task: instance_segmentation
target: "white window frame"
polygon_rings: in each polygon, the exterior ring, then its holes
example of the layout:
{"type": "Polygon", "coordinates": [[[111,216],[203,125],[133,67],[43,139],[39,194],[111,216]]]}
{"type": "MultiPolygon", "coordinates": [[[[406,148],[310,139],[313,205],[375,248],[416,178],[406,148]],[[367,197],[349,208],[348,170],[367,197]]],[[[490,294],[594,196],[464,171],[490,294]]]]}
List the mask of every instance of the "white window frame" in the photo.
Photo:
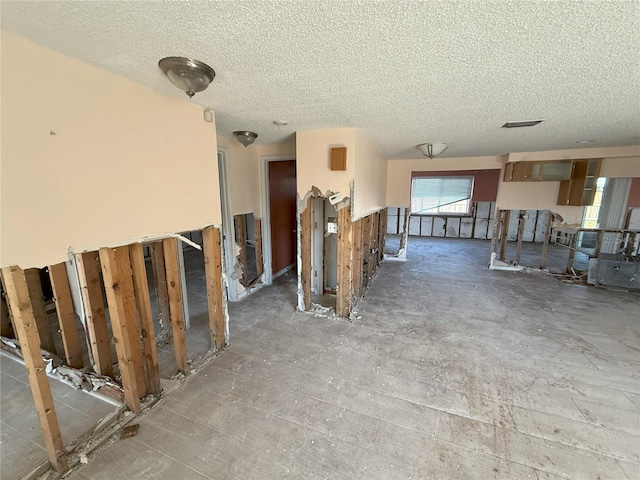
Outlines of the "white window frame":
{"type": "MultiPolygon", "coordinates": [[[[411,193],[411,214],[419,216],[470,216],[472,213],[472,202],[474,183],[475,178],[471,175],[462,175],[458,176],[418,176],[412,178],[411,193]],[[465,211],[457,212],[444,212],[440,211],[440,208],[447,205],[439,204],[435,208],[421,209],[415,207],[414,192],[415,186],[415,182],[422,179],[429,180],[440,180],[444,181],[449,180],[460,180],[462,179],[469,180],[470,185],[469,192],[469,197],[458,200],[459,201],[466,201],[467,203],[465,211]]],[[[442,188],[438,197],[439,199],[442,192],[442,188]]]]}

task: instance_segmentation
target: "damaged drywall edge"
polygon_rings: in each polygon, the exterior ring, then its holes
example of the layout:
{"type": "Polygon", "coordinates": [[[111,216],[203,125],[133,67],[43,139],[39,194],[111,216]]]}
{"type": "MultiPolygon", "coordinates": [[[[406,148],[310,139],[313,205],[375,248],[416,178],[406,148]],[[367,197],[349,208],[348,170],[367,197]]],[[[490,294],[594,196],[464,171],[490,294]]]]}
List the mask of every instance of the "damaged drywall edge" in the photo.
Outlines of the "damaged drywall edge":
{"type": "Polygon", "coordinates": [[[491,258],[489,266],[489,269],[493,270],[518,272],[524,270],[525,267],[517,265],[512,265],[502,261],[497,260],[497,255],[496,251],[491,253],[491,258]]]}
{"type": "MultiPolygon", "coordinates": [[[[310,190],[305,197],[304,201],[300,198],[300,194],[296,192],[297,202],[296,222],[297,226],[296,240],[297,260],[297,310],[304,312],[305,310],[304,299],[304,295],[302,283],[302,263],[301,240],[301,217],[309,197],[312,196],[310,190]],[[302,205],[304,208],[301,209],[302,205]]],[[[312,192],[314,188],[319,193],[321,192],[316,187],[312,187],[312,192]]]]}
{"type": "Polygon", "coordinates": [[[395,254],[384,253],[383,257],[385,261],[390,261],[405,262],[407,261],[406,254],[406,249],[402,248],[395,254]]]}
{"type": "MultiPolygon", "coordinates": [[[[304,305],[304,294],[302,284],[302,262],[301,239],[301,216],[306,208],[309,199],[318,197],[328,199],[338,193],[328,190],[323,194],[317,186],[313,186],[302,198],[299,191],[296,194],[296,201],[297,207],[296,216],[297,232],[296,236],[297,256],[297,311],[306,312],[304,305]]],[[[351,205],[351,201],[350,197],[345,197],[334,205],[336,211],[351,205]]]]}
{"type": "MultiPolygon", "coordinates": [[[[157,242],[167,238],[176,238],[186,243],[195,248],[201,250],[200,246],[194,242],[178,233],[174,232],[166,232],[162,233],[146,235],[138,237],[133,237],[125,241],[118,241],[108,242],[104,244],[82,247],[68,246],[68,254],[76,254],[88,252],[97,251],[103,248],[115,248],[130,245],[136,243],[144,243],[157,242]]],[[[186,231],[200,231],[208,227],[212,227],[222,231],[222,225],[217,223],[208,223],[200,227],[197,227],[191,230],[183,230],[186,231]]]]}

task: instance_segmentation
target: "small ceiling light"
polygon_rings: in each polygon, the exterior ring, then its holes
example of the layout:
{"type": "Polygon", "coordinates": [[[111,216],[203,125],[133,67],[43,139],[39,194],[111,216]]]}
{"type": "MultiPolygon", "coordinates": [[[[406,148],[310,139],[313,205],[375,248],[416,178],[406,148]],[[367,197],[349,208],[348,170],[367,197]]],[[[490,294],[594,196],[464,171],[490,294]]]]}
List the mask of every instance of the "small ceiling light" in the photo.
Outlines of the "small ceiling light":
{"type": "Polygon", "coordinates": [[[430,143],[426,143],[416,146],[422,152],[424,156],[431,158],[431,159],[441,154],[448,148],[447,144],[440,142],[434,142],[430,143]]]}
{"type": "Polygon", "coordinates": [[[210,67],[204,63],[193,59],[182,57],[167,57],[159,60],[159,66],[163,72],[175,86],[184,91],[189,97],[193,97],[197,93],[205,90],[215,77],[215,71],[210,67]]]}
{"type": "Polygon", "coordinates": [[[287,121],[277,120],[272,122],[274,123],[273,124],[277,126],[279,128],[289,125],[287,121]]]}
{"type": "Polygon", "coordinates": [[[537,125],[543,121],[544,120],[533,120],[531,121],[527,121],[509,122],[505,123],[502,127],[503,128],[510,128],[529,127],[537,125]]]}
{"type": "Polygon", "coordinates": [[[240,143],[246,147],[254,143],[254,142],[259,135],[255,133],[250,131],[234,131],[233,133],[240,143]]]}

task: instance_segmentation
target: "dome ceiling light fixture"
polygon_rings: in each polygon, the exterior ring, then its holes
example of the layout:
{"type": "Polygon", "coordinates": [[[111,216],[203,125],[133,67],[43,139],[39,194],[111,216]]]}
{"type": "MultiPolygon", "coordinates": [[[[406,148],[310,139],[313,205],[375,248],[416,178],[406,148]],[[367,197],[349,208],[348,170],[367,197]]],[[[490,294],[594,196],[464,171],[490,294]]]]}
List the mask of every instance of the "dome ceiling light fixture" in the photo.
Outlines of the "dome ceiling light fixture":
{"type": "Polygon", "coordinates": [[[237,140],[246,147],[254,143],[259,134],[249,131],[234,131],[233,133],[237,140]]]}
{"type": "Polygon", "coordinates": [[[416,145],[423,155],[431,159],[443,153],[448,147],[447,143],[439,142],[430,142],[432,143],[427,143],[416,145]]]}
{"type": "Polygon", "coordinates": [[[175,86],[184,91],[191,98],[197,93],[205,90],[215,77],[215,72],[211,67],[204,63],[197,60],[183,57],[165,57],[159,61],[159,66],[163,72],[175,86]]]}

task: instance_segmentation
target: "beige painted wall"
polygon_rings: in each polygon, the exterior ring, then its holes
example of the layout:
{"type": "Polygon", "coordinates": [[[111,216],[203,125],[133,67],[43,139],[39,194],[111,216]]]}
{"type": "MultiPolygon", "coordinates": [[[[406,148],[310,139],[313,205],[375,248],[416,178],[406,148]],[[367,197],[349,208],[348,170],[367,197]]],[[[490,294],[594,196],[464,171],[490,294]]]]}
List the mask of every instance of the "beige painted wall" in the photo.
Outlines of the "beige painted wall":
{"type": "Polygon", "coordinates": [[[354,220],[364,217],[386,206],[387,160],[372,142],[363,134],[359,131],[356,131],[354,186],[352,215],[354,220]]]}
{"type": "Polygon", "coordinates": [[[560,182],[503,182],[501,181],[499,185],[497,199],[496,203],[498,208],[505,210],[518,210],[522,209],[537,210],[550,210],[561,215],[566,223],[580,223],[582,219],[584,207],[580,206],[563,206],[557,205],[557,199],[560,182]]]}
{"type": "Polygon", "coordinates": [[[355,166],[356,134],[357,130],[353,128],[341,128],[337,129],[308,130],[296,132],[297,187],[298,192],[302,198],[314,187],[318,187],[323,194],[329,190],[334,193],[340,192],[345,197],[350,197],[350,185],[354,178],[355,166]],[[330,171],[330,151],[331,147],[347,147],[347,171],[330,171]]]}
{"type": "Polygon", "coordinates": [[[402,160],[397,159],[389,160],[388,164],[387,181],[387,191],[386,206],[397,206],[405,207],[410,205],[411,175],[411,171],[437,171],[460,170],[489,169],[502,169],[507,158],[503,156],[489,156],[487,157],[474,157],[440,158],[429,159],[425,157],[416,159],[402,160]]]}
{"type": "Polygon", "coordinates": [[[634,157],[607,158],[603,158],[600,174],[601,177],[609,178],[624,177],[640,177],[640,156],[636,156],[634,157]]]}
{"type": "Polygon", "coordinates": [[[24,268],[66,261],[68,247],[78,250],[129,243],[147,236],[197,229],[209,224],[221,224],[216,148],[215,124],[203,122],[202,108],[181,97],[170,97],[119,76],[69,58],[2,31],[2,181],[1,188],[2,252],[1,265],[6,266],[16,264],[24,268]]]}
{"type": "Polygon", "coordinates": [[[223,135],[218,135],[218,146],[224,148],[227,154],[227,165],[232,215],[252,213],[259,219],[262,215],[262,198],[261,157],[266,156],[289,156],[293,159],[296,154],[296,146],[294,142],[264,145],[252,145],[245,147],[237,141],[235,137],[223,135]]]}
{"type": "Polygon", "coordinates": [[[260,173],[257,149],[256,145],[245,147],[241,144],[233,137],[218,135],[218,146],[226,149],[230,207],[233,215],[248,213],[252,213],[260,208],[260,173]]]}
{"type": "MultiPolygon", "coordinates": [[[[591,158],[603,158],[601,177],[640,177],[640,146],[617,147],[512,153],[504,156],[431,159],[424,158],[409,160],[389,160],[387,186],[387,206],[408,206],[410,203],[411,171],[424,171],[482,169],[504,168],[505,161],[545,160],[591,158]]],[[[556,204],[560,182],[501,182],[498,187],[497,206],[502,209],[548,209],[560,214],[569,223],[577,223],[581,221],[584,207],[560,206],[556,204]]]]}

